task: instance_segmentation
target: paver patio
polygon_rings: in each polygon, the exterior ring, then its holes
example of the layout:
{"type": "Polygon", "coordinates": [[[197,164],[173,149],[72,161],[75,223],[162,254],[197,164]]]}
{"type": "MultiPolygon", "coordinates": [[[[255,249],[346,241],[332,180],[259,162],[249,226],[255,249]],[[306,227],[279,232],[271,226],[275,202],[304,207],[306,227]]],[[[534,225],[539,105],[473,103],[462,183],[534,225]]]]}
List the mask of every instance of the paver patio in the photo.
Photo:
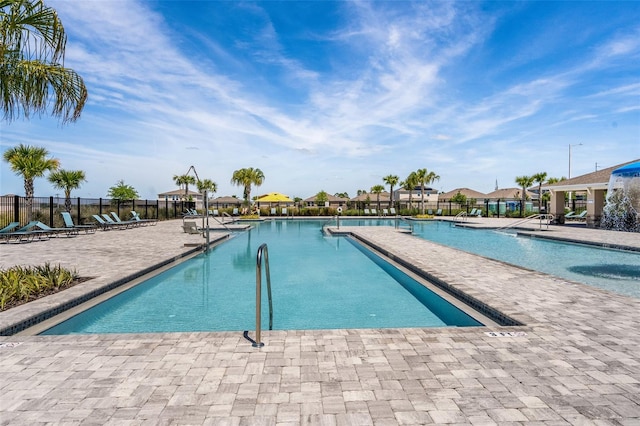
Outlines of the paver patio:
{"type": "MultiPolygon", "coordinates": [[[[388,228],[367,227],[350,230],[358,237],[417,271],[447,283],[477,301],[521,322],[524,326],[421,329],[263,331],[264,348],[254,349],[239,332],[175,333],[136,335],[0,336],[0,424],[204,424],[259,425],[318,424],[336,425],[455,424],[640,424],[640,300],[453,250],[388,228]]],[[[20,245],[0,245],[0,267],[21,264],[63,263],[94,279],[61,293],[0,313],[0,329],[95,289],[186,254],[202,237],[183,233],[177,220],[151,227],[105,232],[20,245]]],[[[640,235],[555,227],[548,234],[595,241],[612,241],[640,248],[640,235]]],[[[495,222],[475,220],[476,226],[493,226],[495,222]]]]}

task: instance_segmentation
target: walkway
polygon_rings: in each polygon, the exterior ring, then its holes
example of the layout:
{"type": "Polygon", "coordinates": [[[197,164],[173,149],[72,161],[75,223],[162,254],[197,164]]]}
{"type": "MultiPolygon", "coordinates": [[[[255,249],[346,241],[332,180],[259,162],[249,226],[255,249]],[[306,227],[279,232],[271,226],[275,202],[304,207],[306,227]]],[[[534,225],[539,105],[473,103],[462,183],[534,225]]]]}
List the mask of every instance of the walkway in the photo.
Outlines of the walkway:
{"type": "MultiPolygon", "coordinates": [[[[385,228],[353,228],[356,235],[412,266],[527,325],[522,326],[426,329],[282,331],[263,332],[264,349],[253,349],[239,333],[175,333],[144,335],[16,336],[0,338],[0,424],[213,424],[252,425],[325,424],[329,425],[462,424],[640,424],[640,301],[450,249],[385,228]]],[[[104,284],[190,251],[184,244],[201,242],[201,237],[182,233],[176,221],[139,229],[106,232],[22,245],[0,246],[0,268],[12,264],[61,262],[96,278],[77,287],[85,288],[98,279],[104,284]]],[[[8,325],[27,310],[51,306],[55,302],[36,301],[0,314],[0,325],[8,325]]],[[[55,295],[58,304],[67,296],[55,295]]]]}

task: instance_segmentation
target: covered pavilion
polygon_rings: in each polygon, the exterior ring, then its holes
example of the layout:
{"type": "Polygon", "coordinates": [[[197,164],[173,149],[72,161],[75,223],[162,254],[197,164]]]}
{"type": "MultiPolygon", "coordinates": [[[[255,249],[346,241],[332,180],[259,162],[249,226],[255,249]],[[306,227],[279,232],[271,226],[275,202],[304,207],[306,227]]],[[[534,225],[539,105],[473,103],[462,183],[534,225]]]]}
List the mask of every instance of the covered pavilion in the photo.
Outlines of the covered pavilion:
{"type": "Polygon", "coordinates": [[[605,201],[606,194],[611,174],[615,170],[625,165],[640,161],[640,159],[636,159],[631,161],[600,170],[587,174],[568,179],[549,185],[543,185],[542,188],[550,191],[551,195],[550,213],[554,215],[556,222],[562,224],[565,222],[565,192],[586,192],[587,196],[587,212],[586,221],[587,227],[595,228],[600,226],[600,221],[602,217],[605,201]]]}

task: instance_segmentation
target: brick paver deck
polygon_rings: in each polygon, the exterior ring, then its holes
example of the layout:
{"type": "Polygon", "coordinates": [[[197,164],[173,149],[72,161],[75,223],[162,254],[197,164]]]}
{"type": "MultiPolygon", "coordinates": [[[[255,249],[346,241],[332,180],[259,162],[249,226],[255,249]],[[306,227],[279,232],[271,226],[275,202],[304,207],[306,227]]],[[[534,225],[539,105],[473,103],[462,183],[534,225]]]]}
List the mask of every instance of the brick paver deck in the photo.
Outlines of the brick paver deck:
{"type": "MultiPolygon", "coordinates": [[[[264,348],[255,349],[238,333],[173,333],[142,335],[0,336],[0,424],[198,424],[269,425],[319,424],[336,425],[459,424],[640,424],[640,300],[612,293],[464,253],[385,228],[366,227],[352,230],[356,236],[410,266],[525,324],[525,326],[423,329],[263,331],[264,348]]],[[[78,296],[82,289],[104,286],[188,253],[185,243],[201,243],[201,237],[182,233],[176,221],[138,229],[105,232],[20,245],[0,245],[0,267],[48,261],[76,268],[82,274],[97,278],[57,295],[0,313],[0,329],[78,296]]],[[[592,240],[627,239],[624,244],[640,247],[640,236],[556,227],[548,233],[592,240]]]]}

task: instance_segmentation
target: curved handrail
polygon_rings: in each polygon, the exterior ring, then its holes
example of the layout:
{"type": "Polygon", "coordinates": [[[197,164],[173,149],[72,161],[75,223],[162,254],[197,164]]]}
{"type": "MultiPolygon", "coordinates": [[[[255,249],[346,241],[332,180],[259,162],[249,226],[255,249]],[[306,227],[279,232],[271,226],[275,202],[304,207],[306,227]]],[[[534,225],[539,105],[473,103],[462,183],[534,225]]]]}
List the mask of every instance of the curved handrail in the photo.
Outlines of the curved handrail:
{"type": "Polygon", "coordinates": [[[253,347],[261,347],[265,345],[261,341],[261,298],[262,276],[262,262],[263,254],[264,252],[265,273],[267,281],[267,288],[269,307],[269,330],[273,330],[273,314],[272,299],[270,275],[267,244],[263,243],[258,249],[256,261],[256,339],[254,340],[248,336],[248,331],[244,331],[244,337],[251,341],[253,347]]]}
{"type": "Polygon", "coordinates": [[[534,220],[539,219],[540,223],[539,224],[541,230],[543,225],[543,220],[545,220],[547,229],[548,229],[549,224],[554,218],[554,214],[533,214],[513,223],[496,229],[496,231],[500,231],[512,228],[518,227],[518,226],[534,220]]]}

